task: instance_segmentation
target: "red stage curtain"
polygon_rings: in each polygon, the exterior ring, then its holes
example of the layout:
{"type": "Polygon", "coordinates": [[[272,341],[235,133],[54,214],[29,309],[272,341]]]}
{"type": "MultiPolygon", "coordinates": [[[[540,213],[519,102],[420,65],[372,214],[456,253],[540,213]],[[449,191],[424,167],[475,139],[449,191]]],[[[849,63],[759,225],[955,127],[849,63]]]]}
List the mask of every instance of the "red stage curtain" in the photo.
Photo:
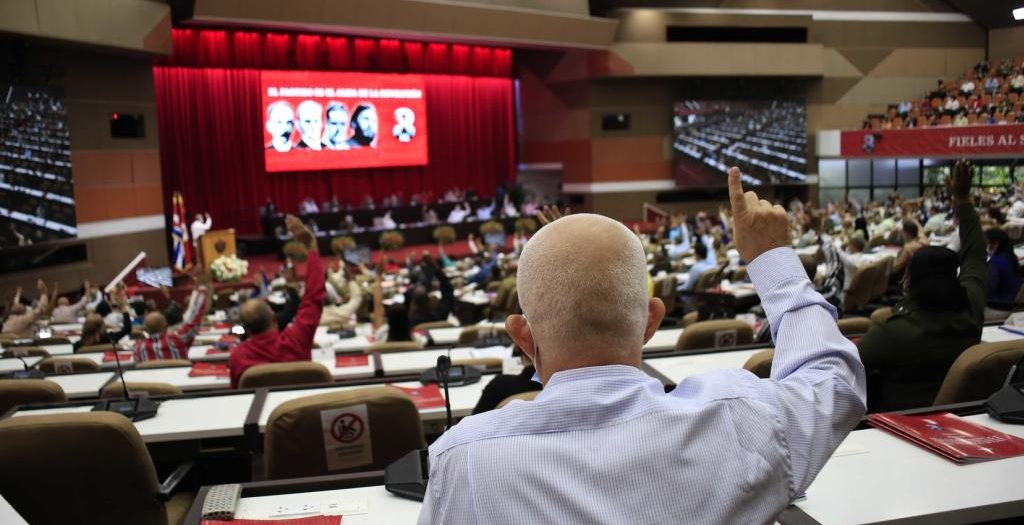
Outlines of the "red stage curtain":
{"type": "MultiPolygon", "coordinates": [[[[428,190],[440,194],[452,187],[472,188],[484,195],[493,194],[497,185],[512,178],[514,171],[513,83],[511,79],[446,75],[425,75],[425,85],[429,127],[429,164],[421,167],[390,168],[286,173],[265,173],[263,162],[259,69],[154,67],[163,186],[167,195],[176,189],[183,192],[189,211],[210,211],[216,225],[234,227],[241,233],[260,233],[258,207],[270,196],[282,211],[296,211],[299,201],[309,195],[321,203],[335,193],[343,202],[357,202],[367,193],[378,199],[392,193],[409,194],[428,190]]],[[[210,41],[233,41],[236,60],[242,48],[253,52],[254,61],[260,52],[246,34],[212,36],[210,41]]],[[[335,61],[329,37],[325,53],[316,52],[319,59],[335,61]]],[[[211,47],[200,52],[212,59],[223,60],[223,55],[211,47]]],[[[384,45],[394,53],[407,53],[408,46],[384,45]]],[[[276,63],[273,53],[264,55],[262,60],[276,63]]],[[[358,39],[355,44],[356,64],[361,52],[358,39]]],[[[279,45],[267,39],[264,48],[279,45]]],[[[203,41],[196,48],[203,50],[209,42],[203,41]]]]}

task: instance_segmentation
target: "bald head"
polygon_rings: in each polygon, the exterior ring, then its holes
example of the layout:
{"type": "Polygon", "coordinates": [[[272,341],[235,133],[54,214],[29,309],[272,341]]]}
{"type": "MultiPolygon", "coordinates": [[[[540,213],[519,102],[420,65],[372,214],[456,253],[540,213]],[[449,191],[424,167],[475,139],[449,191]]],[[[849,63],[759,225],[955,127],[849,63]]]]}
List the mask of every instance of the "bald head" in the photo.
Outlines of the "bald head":
{"type": "Polygon", "coordinates": [[[273,311],[265,301],[258,299],[251,299],[242,304],[240,311],[240,316],[242,325],[248,335],[257,335],[267,331],[274,327],[276,323],[276,319],[273,311]]]}
{"type": "Polygon", "coordinates": [[[144,317],[144,328],[147,333],[151,335],[156,335],[164,332],[167,328],[167,321],[163,314],[158,312],[151,312],[144,317]]]}
{"type": "Polygon", "coordinates": [[[644,250],[638,238],[620,222],[599,215],[577,214],[559,219],[541,229],[526,245],[518,264],[517,289],[520,303],[535,343],[545,353],[584,352],[597,355],[611,356],[640,351],[648,322],[647,270],[644,250]]]}

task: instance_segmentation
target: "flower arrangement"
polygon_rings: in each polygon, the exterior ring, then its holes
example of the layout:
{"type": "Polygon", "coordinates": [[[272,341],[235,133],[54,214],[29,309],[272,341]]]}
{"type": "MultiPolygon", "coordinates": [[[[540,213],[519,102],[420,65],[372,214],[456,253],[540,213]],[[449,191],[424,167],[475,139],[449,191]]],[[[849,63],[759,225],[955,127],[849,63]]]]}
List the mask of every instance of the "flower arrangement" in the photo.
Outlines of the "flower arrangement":
{"type": "Polygon", "coordinates": [[[307,247],[303,244],[294,240],[292,240],[285,243],[282,249],[285,256],[292,261],[305,261],[307,258],[307,247]]]}
{"type": "Polygon", "coordinates": [[[356,241],[350,236],[339,236],[332,239],[331,244],[331,249],[334,254],[340,255],[349,250],[356,249],[356,241]]]}
{"type": "Polygon", "coordinates": [[[445,245],[453,243],[456,238],[456,232],[452,226],[443,225],[436,227],[433,231],[433,239],[440,244],[445,245]]]}
{"type": "Polygon", "coordinates": [[[240,259],[234,254],[229,255],[221,255],[212,262],[210,268],[212,276],[215,281],[224,283],[240,281],[248,272],[248,261],[240,259]]]}
{"type": "Polygon", "coordinates": [[[379,242],[381,250],[388,251],[396,250],[400,248],[404,245],[404,237],[402,233],[397,231],[388,231],[380,234],[379,242]]]}
{"type": "Polygon", "coordinates": [[[490,235],[504,235],[505,233],[504,226],[499,222],[494,220],[485,222],[480,226],[479,230],[481,234],[485,236],[490,235]]]}
{"type": "Polygon", "coordinates": [[[530,217],[524,217],[516,220],[514,224],[515,231],[520,234],[529,235],[537,231],[537,221],[530,217]]]}

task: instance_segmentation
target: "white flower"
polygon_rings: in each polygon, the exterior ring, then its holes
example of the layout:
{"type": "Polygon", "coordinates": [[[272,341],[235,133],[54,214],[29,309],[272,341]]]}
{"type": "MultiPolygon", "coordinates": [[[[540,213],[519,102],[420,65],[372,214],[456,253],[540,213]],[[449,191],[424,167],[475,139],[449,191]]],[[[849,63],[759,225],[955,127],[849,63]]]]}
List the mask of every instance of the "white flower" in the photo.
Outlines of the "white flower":
{"type": "Polygon", "coordinates": [[[219,282],[229,282],[238,281],[248,273],[248,262],[239,258],[233,255],[223,255],[214,260],[210,265],[211,272],[215,280],[219,282]]]}

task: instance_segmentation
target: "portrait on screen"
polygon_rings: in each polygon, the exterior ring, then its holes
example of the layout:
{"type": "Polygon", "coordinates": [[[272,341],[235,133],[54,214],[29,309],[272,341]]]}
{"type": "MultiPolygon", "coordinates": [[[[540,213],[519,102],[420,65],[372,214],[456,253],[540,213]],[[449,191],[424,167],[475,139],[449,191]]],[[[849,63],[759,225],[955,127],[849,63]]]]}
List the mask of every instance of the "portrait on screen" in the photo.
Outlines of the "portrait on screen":
{"type": "Polygon", "coordinates": [[[349,115],[347,106],[344,103],[336,101],[331,101],[328,105],[326,111],[326,122],[323,137],[323,147],[332,150],[344,150],[348,149],[347,138],[349,115]]]}
{"type": "Polygon", "coordinates": [[[265,169],[271,172],[423,165],[428,162],[428,123],[425,93],[425,79],[422,75],[305,71],[266,71],[260,72],[262,93],[261,100],[265,169]]]}
{"type": "Polygon", "coordinates": [[[353,148],[364,147],[376,147],[378,128],[378,120],[376,109],[372,104],[366,103],[361,103],[354,109],[351,124],[352,135],[348,142],[349,146],[353,148]]]}
{"type": "Polygon", "coordinates": [[[265,126],[271,137],[271,141],[266,145],[266,149],[271,149],[281,152],[286,152],[291,150],[293,144],[291,138],[294,127],[294,111],[289,103],[282,101],[271,103],[267,110],[267,118],[265,126]]]}
{"type": "Polygon", "coordinates": [[[306,100],[299,104],[297,109],[299,129],[301,137],[299,142],[295,147],[301,149],[321,150],[321,146],[323,127],[323,107],[318,103],[312,100],[306,100]]]}
{"type": "Polygon", "coordinates": [[[415,114],[412,109],[405,107],[399,107],[394,112],[395,124],[392,131],[394,136],[400,142],[409,142],[414,138],[416,133],[415,125],[415,114]]]}

